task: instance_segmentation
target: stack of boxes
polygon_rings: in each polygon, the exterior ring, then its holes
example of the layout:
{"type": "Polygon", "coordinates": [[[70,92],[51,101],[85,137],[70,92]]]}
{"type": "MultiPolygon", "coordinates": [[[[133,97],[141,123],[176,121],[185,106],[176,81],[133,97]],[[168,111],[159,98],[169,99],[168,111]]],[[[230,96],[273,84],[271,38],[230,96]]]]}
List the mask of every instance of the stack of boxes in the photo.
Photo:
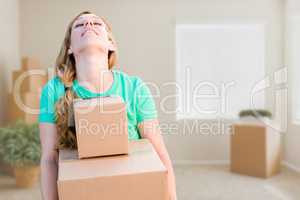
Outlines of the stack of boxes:
{"type": "Polygon", "coordinates": [[[112,200],[165,200],[169,199],[167,185],[167,171],[150,142],[146,140],[141,140],[128,142],[128,133],[126,107],[121,97],[116,96],[111,96],[82,100],[84,99],[75,99],[73,105],[77,142],[78,150],[72,150],[62,149],[59,153],[58,188],[59,200],[80,200],[84,199],[89,200],[107,199],[112,200]]]}
{"type": "Polygon", "coordinates": [[[42,87],[47,81],[47,69],[42,69],[40,63],[37,59],[28,57],[24,57],[22,60],[22,64],[21,69],[12,72],[12,91],[8,97],[8,122],[12,123],[19,119],[23,120],[27,123],[32,123],[37,122],[40,96],[41,91],[42,87]]]}

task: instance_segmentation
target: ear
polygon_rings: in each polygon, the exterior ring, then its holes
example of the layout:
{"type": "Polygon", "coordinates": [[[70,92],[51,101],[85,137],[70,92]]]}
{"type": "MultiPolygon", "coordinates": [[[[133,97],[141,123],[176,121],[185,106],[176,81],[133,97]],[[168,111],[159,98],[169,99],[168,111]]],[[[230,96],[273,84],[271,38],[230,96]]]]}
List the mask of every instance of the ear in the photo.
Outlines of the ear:
{"type": "Polygon", "coordinates": [[[112,40],[109,40],[109,46],[108,47],[109,51],[116,51],[116,46],[112,40]]]}
{"type": "Polygon", "coordinates": [[[71,46],[68,50],[68,53],[69,55],[73,53],[72,48],[71,50],[71,46]]]}

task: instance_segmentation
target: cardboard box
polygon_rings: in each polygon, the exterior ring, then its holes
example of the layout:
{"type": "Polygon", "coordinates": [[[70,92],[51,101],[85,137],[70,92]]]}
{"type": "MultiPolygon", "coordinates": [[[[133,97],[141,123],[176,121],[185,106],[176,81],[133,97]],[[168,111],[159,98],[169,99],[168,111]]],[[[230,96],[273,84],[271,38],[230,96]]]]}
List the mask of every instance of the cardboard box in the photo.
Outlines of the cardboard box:
{"type": "Polygon", "coordinates": [[[233,124],[233,133],[231,136],[231,171],[234,172],[251,176],[266,178],[274,175],[280,172],[281,160],[281,153],[282,149],[281,142],[281,134],[276,130],[268,126],[261,123],[243,123],[233,124]]]}
{"type": "Polygon", "coordinates": [[[105,157],[101,157],[85,159],[79,159],[76,150],[61,150],[59,153],[59,159],[58,182],[57,180],[59,199],[62,200],[100,200],[98,199],[108,200],[169,200],[167,182],[167,171],[151,144],[147,140],[131,141],[129,147],[129,155],[124,155],[105,157]]]}
{"type": "Polygon", "coordinates": [[[8,122],[13,123],[17,120],[20,119],[24,120],[27,123],[34,123],[38,121],[38,114],[40,97],[40,93],[20,93],[18,97],[12,94],[9,94],[8,99],[8,122]]]}
{"type": "Polygon", "coordinates": [[[13,71],[12,75],[13,87],[13,91],[16,89],[17,89],[17,92],[23,92],[21,93],[28,92],[41,92],[42,87],[46,84],[48,79],[47,75],[47,71],[43,69],[39,69],[39,71],[21,70],[17,70],[13,71]],[[20,87],[18,88],[14,88],[16,87],[20,87]]]}
{"type": "Polygon", "coordinates": [[[102,97],[84,100],[82,99],[74,99],[74,114],[77,140],[79,155],[80,158],[84,158],[91,157],[112,155],[121,154],[128,154],[128,130],[127,119],[126,106],[121,97],[115,96],[111,97],[102,97]]]}
{"type": "Polygon", "coordinates": [[[41,68],[41,65],[38,59],[33,57],[23,57],[21,61],[21,66],[23,67],[20,67],[24,70],[37,69],[41,68]]]}

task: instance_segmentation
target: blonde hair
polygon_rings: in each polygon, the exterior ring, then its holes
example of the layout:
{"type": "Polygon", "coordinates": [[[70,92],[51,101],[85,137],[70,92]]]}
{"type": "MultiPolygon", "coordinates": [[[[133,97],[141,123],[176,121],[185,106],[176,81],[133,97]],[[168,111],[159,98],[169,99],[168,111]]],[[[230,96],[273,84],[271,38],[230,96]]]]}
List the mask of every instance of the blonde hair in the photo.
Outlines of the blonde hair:
{"type": "MultiPolygon", "coordinates": [[[[76,66],[75,59],[73,54],[69,54],[69,50],[71,42],[71,34],[73,25],[77,18],[82,15],[89,14],[94,14],[89,11],[84,11],[75,17],[70,23],[67,28],[66,34],[59,53],[56,60],[55,73],[60,79],[63,83],[65,87],[65,94],[60,98],[56,104],[56,123],[58,134],[58,139],[56,147],[58,149],[66,148],[73,149],[77,149],[77,143],[75,131],[75,127],[69,127],[69,120],[72,114],[71,110],[73,105],[73,100],[75,97],[74,91],[72,91],[72,86],[73,82],[76,78],[76,66]]],[[[116,64],[117,60],[117,55],[116,51],[108,51],[108,68],[111,69],[116,64]]],[[[111,27],[107,21],[102,17],[100,17],[105,24],[108,34],[108,38],[115,46],[116,44],[112,32],[111,27]]]]}

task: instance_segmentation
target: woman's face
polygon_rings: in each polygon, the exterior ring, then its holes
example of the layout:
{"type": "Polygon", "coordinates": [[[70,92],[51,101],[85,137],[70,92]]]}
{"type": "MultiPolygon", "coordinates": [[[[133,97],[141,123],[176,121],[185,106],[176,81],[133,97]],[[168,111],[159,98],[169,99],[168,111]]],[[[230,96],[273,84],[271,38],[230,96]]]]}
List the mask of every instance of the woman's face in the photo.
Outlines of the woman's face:
{"type": "Polygon", "coordinates": [[[104,23],[101,18],[93,14],[84,14],[77,18],[77,19],[73,24],[71,34],[71,48],[72,53],[76,54],[80,53],[84,51],[95,51],[108,52],[108,50],[112,50],[112,45],[108,38],[108,34],[104,23]]]}

